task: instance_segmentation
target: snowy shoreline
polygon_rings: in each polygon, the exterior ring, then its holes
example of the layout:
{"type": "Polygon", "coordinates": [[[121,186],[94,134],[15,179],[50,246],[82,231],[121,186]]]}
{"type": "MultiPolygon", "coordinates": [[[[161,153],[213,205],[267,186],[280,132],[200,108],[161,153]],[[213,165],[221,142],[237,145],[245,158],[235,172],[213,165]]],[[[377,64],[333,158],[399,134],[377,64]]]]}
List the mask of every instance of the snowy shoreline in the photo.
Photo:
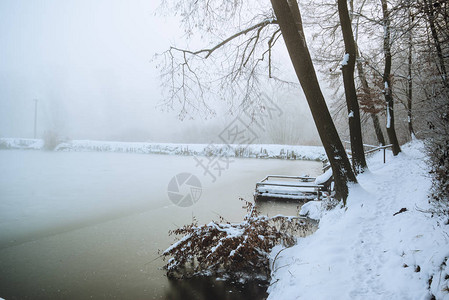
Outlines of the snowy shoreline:
{"type": "Polygon", "coordinates": [[[386,165],[382,163],[381,153],[377,153],[368,160],[370,170],[358,176],[359,185],[351,187],[346,207],[324,212],[319,202],[311,202],[303,213],[309,212],[312,218],[320,219],[319,228],[315,233],[307,237],[298,239],[298,245],[285,249],[277,245],[272,252],[272,279],[268,291],[270,299],[438,299],[449,299],[449,226],[446,219],[431,213],[433,208],[427,199],[431,183],[422,142],[416,141],[402,146],[403,152],[394,158],[389,151],[386,165]]]}
{"type": "MultiPolygon", "coordinates": [[[[326,159],[326,155],[323,147],[317,146],[282,145],[266,144],[252,144],[248,145],[234,144],[230,145],[222,144],[187,144],[165,143],[133,142],[125,142],[82,140],[74,140],[60,143],[55,147],[54,151],[95,152],[113,152],[126,153],[149,154],[184,155],[185,156],[219,156],[249,158],[274,159],[311,160],[322,161],[326,159]]],[[[44,141],[40,139],[12,138],[0,138],[0,149],[42,150],[44,150],[44,141]]]]}

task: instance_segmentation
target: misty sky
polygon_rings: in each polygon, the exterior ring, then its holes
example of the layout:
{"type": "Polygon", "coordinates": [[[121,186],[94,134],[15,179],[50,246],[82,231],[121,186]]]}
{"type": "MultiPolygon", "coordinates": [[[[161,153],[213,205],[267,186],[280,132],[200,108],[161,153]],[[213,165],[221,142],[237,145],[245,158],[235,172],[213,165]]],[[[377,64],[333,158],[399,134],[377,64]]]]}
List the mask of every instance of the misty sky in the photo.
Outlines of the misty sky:
{"type": "Polygon", "coordinates": [[[222,127],[224,120],[180,122],[175,113],[163,113],[157,107],[161,99],[159,74],[151,60],[154,54],[163,51],[183,34],[174,18],[161,17],[154,14],[160,0],[135,0],[131,1],[111,0],[36,0],[32,1],[18,0],[1,0],[0,8],[0,137],[33,137],[34,99],[38,99],[38,138],[46,131],[54,131],[61,136],[73,139],[95,139],[177,141],[182,128],[195,128],[200,125],[222,127]]]}

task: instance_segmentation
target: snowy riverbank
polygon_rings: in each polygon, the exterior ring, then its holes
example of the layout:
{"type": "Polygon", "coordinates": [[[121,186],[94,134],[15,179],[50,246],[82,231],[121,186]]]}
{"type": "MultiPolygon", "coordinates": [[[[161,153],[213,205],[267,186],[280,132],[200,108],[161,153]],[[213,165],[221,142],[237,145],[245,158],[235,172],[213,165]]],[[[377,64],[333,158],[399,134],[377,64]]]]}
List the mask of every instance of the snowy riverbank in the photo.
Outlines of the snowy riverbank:
{"type": "MultiPolygon", "coordinates": [[[[234,144],[230,145],[222,144],[186,144],[164,143],[130,142],[96,141],[88,140],[74,140],[60,143],[55,147],[55,151],[66,151],[87,152],[91,151],[106,152],[138,153],[141,154],[159,154],[197,156],[220,156],[250,158],[269,158],[282,159],[305,160],[324,160],[326,157],[323,147],[315,146],[282,145],[264,144],[252,144],[248,145],[234,144]]],[[[0,138],[0,149],[27,149],[40,150],[44,149],[44,141],[40,139],[8,138],[0,138]]]]}
{"type": "Polygon", "coordinates": [[[428,201],[427,195],[430,187],[430,181],[421,142],[417,141],[403,146],[403,153],[396,157],[389,156],[386,164],[382,164],[381,153],[376,154],[369,161],[370,171],[358,177],[360,185],[351,188],[346,208],[341,208],[328,212],[322,212],[319,228],[313,235],[299,240],[296,246],[284,250],[278,254],[281,249],[277,246],[271,254],[277,257],[273,264],[272,282],[268,290],[270,299],[433,299],[449,299],[449,261],[449,225],[429,212],[432,208],[428,201]]]}

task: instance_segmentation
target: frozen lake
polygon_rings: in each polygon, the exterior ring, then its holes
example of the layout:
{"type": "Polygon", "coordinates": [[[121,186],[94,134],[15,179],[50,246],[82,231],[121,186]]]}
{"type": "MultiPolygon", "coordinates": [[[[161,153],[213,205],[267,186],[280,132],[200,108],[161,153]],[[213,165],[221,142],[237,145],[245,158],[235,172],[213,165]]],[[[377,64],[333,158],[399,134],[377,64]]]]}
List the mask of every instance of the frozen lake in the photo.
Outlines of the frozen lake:
{"type": "MultiPolygon", "coordinates": [[[[321,163],[309,161],[238,159],[232,158],[228,168],[223,170],[214,183],[192,157],[111,153],[81,152],[58,152],[3,150],[0,154],[0,296],[7,299],[94,298],[114,298],[181,299],[177,294],[186,296],[186,292],[195,289],[199,292],[215,286],[210,292],[217,299],[237,299],[250,297],[251,291],[239,291],[229,292],[229,287],[220,282],[194,282],[188,287],[168,281],[160,268],[163,264],[156,251],[165,249],[174,240],[166,234],[171,229],[191,222],[193,215],[202,223],[206,223],[220,215],[232,222],[239,222],[245,213],[239,197],[252,201],[252,195],[256,182],[268,174],[305,175],[320,175],[321,163]],[[173,176],[187,171],[198,177],[202,186],[201,198],[192,207],[182,208],[172,204],[168,197],[167,186],[173,176]]],[[[268,213],[287,212],[292,209],[292,205],[277,205],[268,213]]]]}

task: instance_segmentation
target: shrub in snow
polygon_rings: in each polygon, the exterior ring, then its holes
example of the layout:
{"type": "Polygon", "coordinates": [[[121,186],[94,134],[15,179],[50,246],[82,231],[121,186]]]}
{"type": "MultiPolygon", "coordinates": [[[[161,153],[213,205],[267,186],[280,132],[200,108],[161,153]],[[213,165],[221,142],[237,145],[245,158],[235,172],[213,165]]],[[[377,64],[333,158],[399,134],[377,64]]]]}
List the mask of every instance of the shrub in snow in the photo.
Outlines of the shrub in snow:
{"type": "Polygon", "coordinates": [[[449,225],[449,90],[446,88],[442,93],[441,97],[433,99],[432,106],[435,108],[433,113],[430,117],[431,119],[428,123],[430,129],[427,138],[427,150],[431,168],[430,174],[431,173],[433,181],[431,198],[435,205],[436,209],[439,214],[445,214],[448,218],[447,222],[449,225]]]}
{"type": "MultiPolygon", "coordinates": [[[[439,213],[445,214],[449,216],[449,137],[445,136],[443,140],[438,142],[434,141],[431,142],[432,148],[429,152],[432,169],[430,172],[433,176],[433,181],[432,192],[431,196],[434,203],[439,213]]],[[[449,218],[448,221],[449,224],[449,218]]]]}
{"type": "Polygon", "coordinates": [[[234,224],[225,221],[220,217],[220,223],[213,222],[199,227],[196,221],[191,224],[169,232],[172,234],[184,236],[161,254],[164,258],[171,257],[165,266],[168,277],[182,278],[205,275],[219,275],[231,278],[240,277],[239,280],[252,278],[269,279],[269,255],[272,248],[277,244],[282,244],[287,247],[295,244],[297,235],[304,235],[311,230],[313,225],[304,218],[298,217],[289,217],[280,215],[272,217],[260,216],[254,206],[246,201],[247,214],[244,218],[243,222],[234,224]]]}

